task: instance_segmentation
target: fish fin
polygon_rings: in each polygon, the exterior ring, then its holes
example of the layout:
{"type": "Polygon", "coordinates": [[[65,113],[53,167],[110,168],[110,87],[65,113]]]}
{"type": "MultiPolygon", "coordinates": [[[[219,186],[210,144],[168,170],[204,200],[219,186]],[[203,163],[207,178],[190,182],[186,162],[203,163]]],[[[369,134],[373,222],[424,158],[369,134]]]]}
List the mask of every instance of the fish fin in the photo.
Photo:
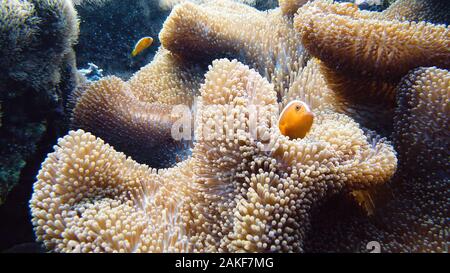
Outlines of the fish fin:
{"type": "Polygon", "coordinates": [[[286,128],[284,127],[286,127],[284,123],[280,123],[282,124],[279,124],[279,128],[280,132],[284,135],[286,132],[286,128]]]}
{"type": "Polygon", "coordinates": [[[375,193],[368,190],[356,190],[351,192],[351,195],[359,206],[366,212],[367,216],[371,216],[374,214],[375,208],[375,204],[371,195],[375,193]]]}

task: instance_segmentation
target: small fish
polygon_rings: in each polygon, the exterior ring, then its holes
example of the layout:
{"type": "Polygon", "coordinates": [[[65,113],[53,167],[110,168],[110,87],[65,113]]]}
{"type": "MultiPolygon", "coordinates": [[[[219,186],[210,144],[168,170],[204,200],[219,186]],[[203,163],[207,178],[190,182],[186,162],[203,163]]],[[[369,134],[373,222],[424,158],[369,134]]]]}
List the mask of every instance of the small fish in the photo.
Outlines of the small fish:
{"type": "Polygon", "coordinates": [[[307,104],[302,101],[294,100],[287,104],[281,113],[278,122],[279,128],[281,133],[286,136],[289,136],[291,139],[304,138],[311,128],[313,123],[314,115],[307,104]]]}
{"type": "Polygon", "coordinates": [[[392,200],[395,196],[392,189],[389,185],[384,185],[380,186],[375,186],[367,189],[361,190],[355,190],[350,192],[350,195],[353,199],[367,216],[373,216],[375,213],[377,203],[378,204],[383,204],[388,202],[388,200],[392,200]]]}
{"type": "Polygon", "coordinates": [[[356,12],[359,8],[360,3],[354,2],[356,3],[350,3],[345,2],[341,3],[338,4],[342,4],[340,5],[344,6],[351,8],[355,8],[354,9],[356,12]]]}
{"type": "Polygon", "coordinates": [[[368,190],[355,190],[350,193],[361,208],[366,212],[367,216],[371,216],[374,215],[375,208],[375,204],[372,195],[375,194],[368,190]]]}
{"type": "Polygon", "coordinates": [[[143,37],[137,42],[131,54],[133,58],[139,54],[144,50],[149,47],[150,47],[153,41],[153,38],[149,37],[143,37]]]}

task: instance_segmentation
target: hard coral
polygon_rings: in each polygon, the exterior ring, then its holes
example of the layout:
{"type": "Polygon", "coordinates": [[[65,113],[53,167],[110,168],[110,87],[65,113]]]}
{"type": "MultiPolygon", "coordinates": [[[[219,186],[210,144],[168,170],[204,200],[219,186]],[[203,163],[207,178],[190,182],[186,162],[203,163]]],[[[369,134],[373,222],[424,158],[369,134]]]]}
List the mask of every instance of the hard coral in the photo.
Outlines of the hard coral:
{"type": "MultiPolygon", "coordinates": [[[[68,54],[72,52],[72,47],[78,39],[78,23],[75,11],[71,2],[66,0],[24,1],[9,1],[3,0],[1,7],[0,51],[3,56],[0,61],[0,65],[3,71],[0,84],[2,88],[14,86],[14,82],[19,82],[38,91],[51,90],[56,93],[55,88],[59,83],[65,65],[71,65],[71,63],[64,63],[68,54]]],[[[55,96],[54,93],[48,96],[55,96]]]]}
{"type": "Polygon", "coordinates": [[[344,115],[326,111],[317,111],[317,121],[304,139],[291,140],[281,135],[270,117],[278,113],[276,94],[271,85],[256,72],[238,62],[223,60],[214,61],[201,88],[201,99],[197,132],[198,139],[191,158],[170,169],[156,171],[129,159],[92,135],[81,131],[72,132],[60,141],[54,152],[48,156],[38,177],[30,204],[37,236],[50,250],[63,252],[118,251],[137,252],[220,251],[302,251],[311,211],[326,197],[344,190],[362,189],[386,182],[395,172],[396,158],[391,146],[383,141],[374,141],[366,136],[356,123],[344,115]],[[255,123],[256,136],[251,130],[253,106],[266,114],[255,123]]]}

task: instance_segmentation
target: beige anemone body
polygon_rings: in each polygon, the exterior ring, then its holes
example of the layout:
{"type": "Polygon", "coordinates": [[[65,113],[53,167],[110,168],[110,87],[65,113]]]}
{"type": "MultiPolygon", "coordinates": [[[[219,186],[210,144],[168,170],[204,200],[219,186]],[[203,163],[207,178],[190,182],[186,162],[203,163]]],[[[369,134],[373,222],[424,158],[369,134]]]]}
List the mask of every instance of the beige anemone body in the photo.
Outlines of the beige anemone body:
{"type": "Polygon", "coordinates": [[[301,6],[308,2],[310,0],[279,0],[279,5],[281,10],[283,14],[289,16],[293,16],[301,6]]]}
{"type": "Polygon", "coordinates": [[[450,2],[445,0],[397,0],[384,11],[383,12],[383,17],[387,19],[405,21],[425,21],[436,24],[449,24],[450,20],[450,15],[448,11],[450,7],[450,2]]]}
{"type": "Polygon", "coordinates": [[[360,213],[352,211],[348,206],[325,206],[315,219],[305,249],[311,252],[344,251],[367,251],[366,246],[368,242],[375,241],[380,244],[382,252],[445,252],[448,242],[446,231],[448,227],[447,219],[449,214],[448,202],[449,190],[450,141],[449,129],[450,119],[450,72],[434,67],[416,69],[404,77],[399,87],[398,106],[395,113],[395,128],[394,139],[399,161],[398,172],[389,187],[380,189],[380,196],[375,196],[375,214],[371,217],[362,217],[360,213]]]}
{"type": "Polygon", "coordinates": [[[280,9],[260,11],[248,6],[230,1],[219,0],[209,1],[200,5],[188,2],[177,5],[165,22],[159,36],[163,46],[175,54],[185,59],[210,62],[216,58],[227,57],[235,58],[255,69],[273,84],[280,100],[287,91],[307,61],[307,57],[300,42],[300,37],[292,24],[292,19],[284,16],[280,9]]]}
{"type": "MultiPolygon", "coordinates": [[[[203,4],[186,3],[176,6],[166,21],[160,34],[160,39],[163,46],[175,54],[186,59],[207,62],[219,57],[233,57],[255,69],[273,84],[278,95],[278,100],[284,106],[283,102],[292,88],[296,89],[310,54],[320,59],[321,73],[326,81],[325,85],[332,91],[334,109],[350,115],[367,127],[383,131],[387,136],[392,130],[392,119],[395,103],[395,88],[402,77],[415,67],[437,65],[445,68],[450,63],[448,51],[450,37],[448,27],[427,23],[405,21],[415,19],[404,12],[407,1],[403,1],[382,13],[374,12],[360,11],[352,4],[334,4],[330,1],[319,0],[311,2],[294,0],[280,1],[280,8],[262,12],[247,6],[227,1],[222,0],[207,2],[203,4]],[[253,22],[246,25],[240,22],[253,22]]],[[[416,10],[430,6],[415,3],[416,10]]],[[[430,16],[434,13],[428,10],[422,17],[430,16]]]]}
{"type": "Polygon", "coordinates": [[[178,105],[185,105],[189,107],[193,104],[195,95],[198,89],[200,79],[196,68],[182,63],[167,50],[161,49],[150,64],[140,69],[129,81],[125,82],[114,76],[103,78],[97,82],[85,85],[78,92],[72,115],[72,128],[86,130],[105,140],[116,148],[142,163],[148,164],[154,167],[162,167],[174,165],[178,159],[184,158],[188,153],[189,143],[182,141],[175,141],[171,136],[171,127],[181,114],[173,109],[178,105]]]}
{"type": "Polygon", "coordinates": [[[53,153],[48,156],[39,174],[30,203],[37,237],[49,250],[65,252],[79,251],[84,252],[181,252],[185,251],[210,252],[302,251],[305,234],[309,227],[310,211],[328,196],[345,190],[362,189],[387,182],[396,170],[396,158],[392,146],[383,141],[374,141],[366,136],[359,126],[347,116],[329,111],[316,110],[316,119],[310,133],[302,140],[292,140],[280,134],[272,119],[278,112],[276,93],[271,85],[256,72],[236,61],[221,59],[213,62],[202,86],[197,134],[198,138],[191,158],[170,169],[155,170],[137,163],[94,136],[81,130],[73,131],[60,140],[53,153]],[[250,132],[252,106],[259,107],[266,115],[256,122],[256,131],[261,134],[261,141],[250,132]],[[227,117],[230,113],[233,117],[230,124],[227,117]],[[213,131],[209,135],[200,132],[213,131]]]}
{"type": "MultiPolygon", "coordinates": [[[[178,4],[189,1],[194,3],[199,4],[207,2],[212,2],[215,0],[159,0],[159,7],[164,10],[170,10],[172,9],[178,4]]],[[[233,2],[245,4],[253,7],[263,1],[266,2],[270,2],[266,5],[273,5],[274,0],[232,0],[233,2]]]]}
{"type": "Polygon", "coordinates": [[[326,205],[314,220],[311,234],[305,245],[306,251],[367,251],[366,246],[371,240],[380,243],[382,252],[444,252],[447,242],[445,234],[448,196],[448,161],[449,142],[448,128],[450,84],[448,80],[448,69],[450,62],[450,33],[448,26],[431,24],[419,21],[442,17],[435,9],[440,5],[449,5],[436,1],[399,1],[383,13],[362,12],[350,5],[339,5],[324,1],[315,1],[300,8],[294,23],[301,33],[304,47],[314,56],[320,59],[322,73],[328,88],[332,90],[340,104],[339,108],[367,126],[387,122],[378,128],[392,127],[400,164],[397,175],[388,186],[369,190],[375,208],[373,217],[367,217],[365,213],[349,209],[349,205],[336,205],[336,201],[326,205]],[[415,13],[405,12],[408,6],[416,8],[415,13]],[[413,70],[419,66],[434,66],[440,66],[413,70]]]}
{"type": "Polygon", "coordinates": [[[395,104],[396,88],[402,78],[411,70],[420,66],[436,66],[449,69],[450,63],[450,31],[448,26],[431,24],[423,21],[418,22],[408,21],[409,17],[403,13],[403,5],[396,5],[382,13],[361,11],[355,5],[334,3],[323,0],[317,0],[303,5],[298,11],[294,19],[294,25],[301,36],[302,44],[310,54],[321,60],[321,70],[329,88],[333,90],[339,102],[345,104],[339,108],[353,116],[367,126],[379,130],[385,128],[392,130],[391,126],[395,104]]]}

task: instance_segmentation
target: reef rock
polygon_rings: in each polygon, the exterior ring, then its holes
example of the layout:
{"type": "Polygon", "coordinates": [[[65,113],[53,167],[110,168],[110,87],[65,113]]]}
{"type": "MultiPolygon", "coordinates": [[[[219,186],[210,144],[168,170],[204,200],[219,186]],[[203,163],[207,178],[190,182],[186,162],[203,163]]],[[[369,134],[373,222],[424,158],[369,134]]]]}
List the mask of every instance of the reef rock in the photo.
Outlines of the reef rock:
{"type": "Polygon", "coordinates": [[[71,1],[63,0],[27,1],[9,0],[1,0],[0,5],[0,99],[2,106],[2,125],[0,129],[0,152],[2,156],[0,163],[0,204],[4,201],[7,194],[18,181],[23,167],[36,151],[36,146],[49,127],[56,127],[65,125],[55,125],[55,120],[63,120],[63,105],[66,98],[77,84],[77,76],[73,48],[78,36],[78,21],[71,1]]]}

